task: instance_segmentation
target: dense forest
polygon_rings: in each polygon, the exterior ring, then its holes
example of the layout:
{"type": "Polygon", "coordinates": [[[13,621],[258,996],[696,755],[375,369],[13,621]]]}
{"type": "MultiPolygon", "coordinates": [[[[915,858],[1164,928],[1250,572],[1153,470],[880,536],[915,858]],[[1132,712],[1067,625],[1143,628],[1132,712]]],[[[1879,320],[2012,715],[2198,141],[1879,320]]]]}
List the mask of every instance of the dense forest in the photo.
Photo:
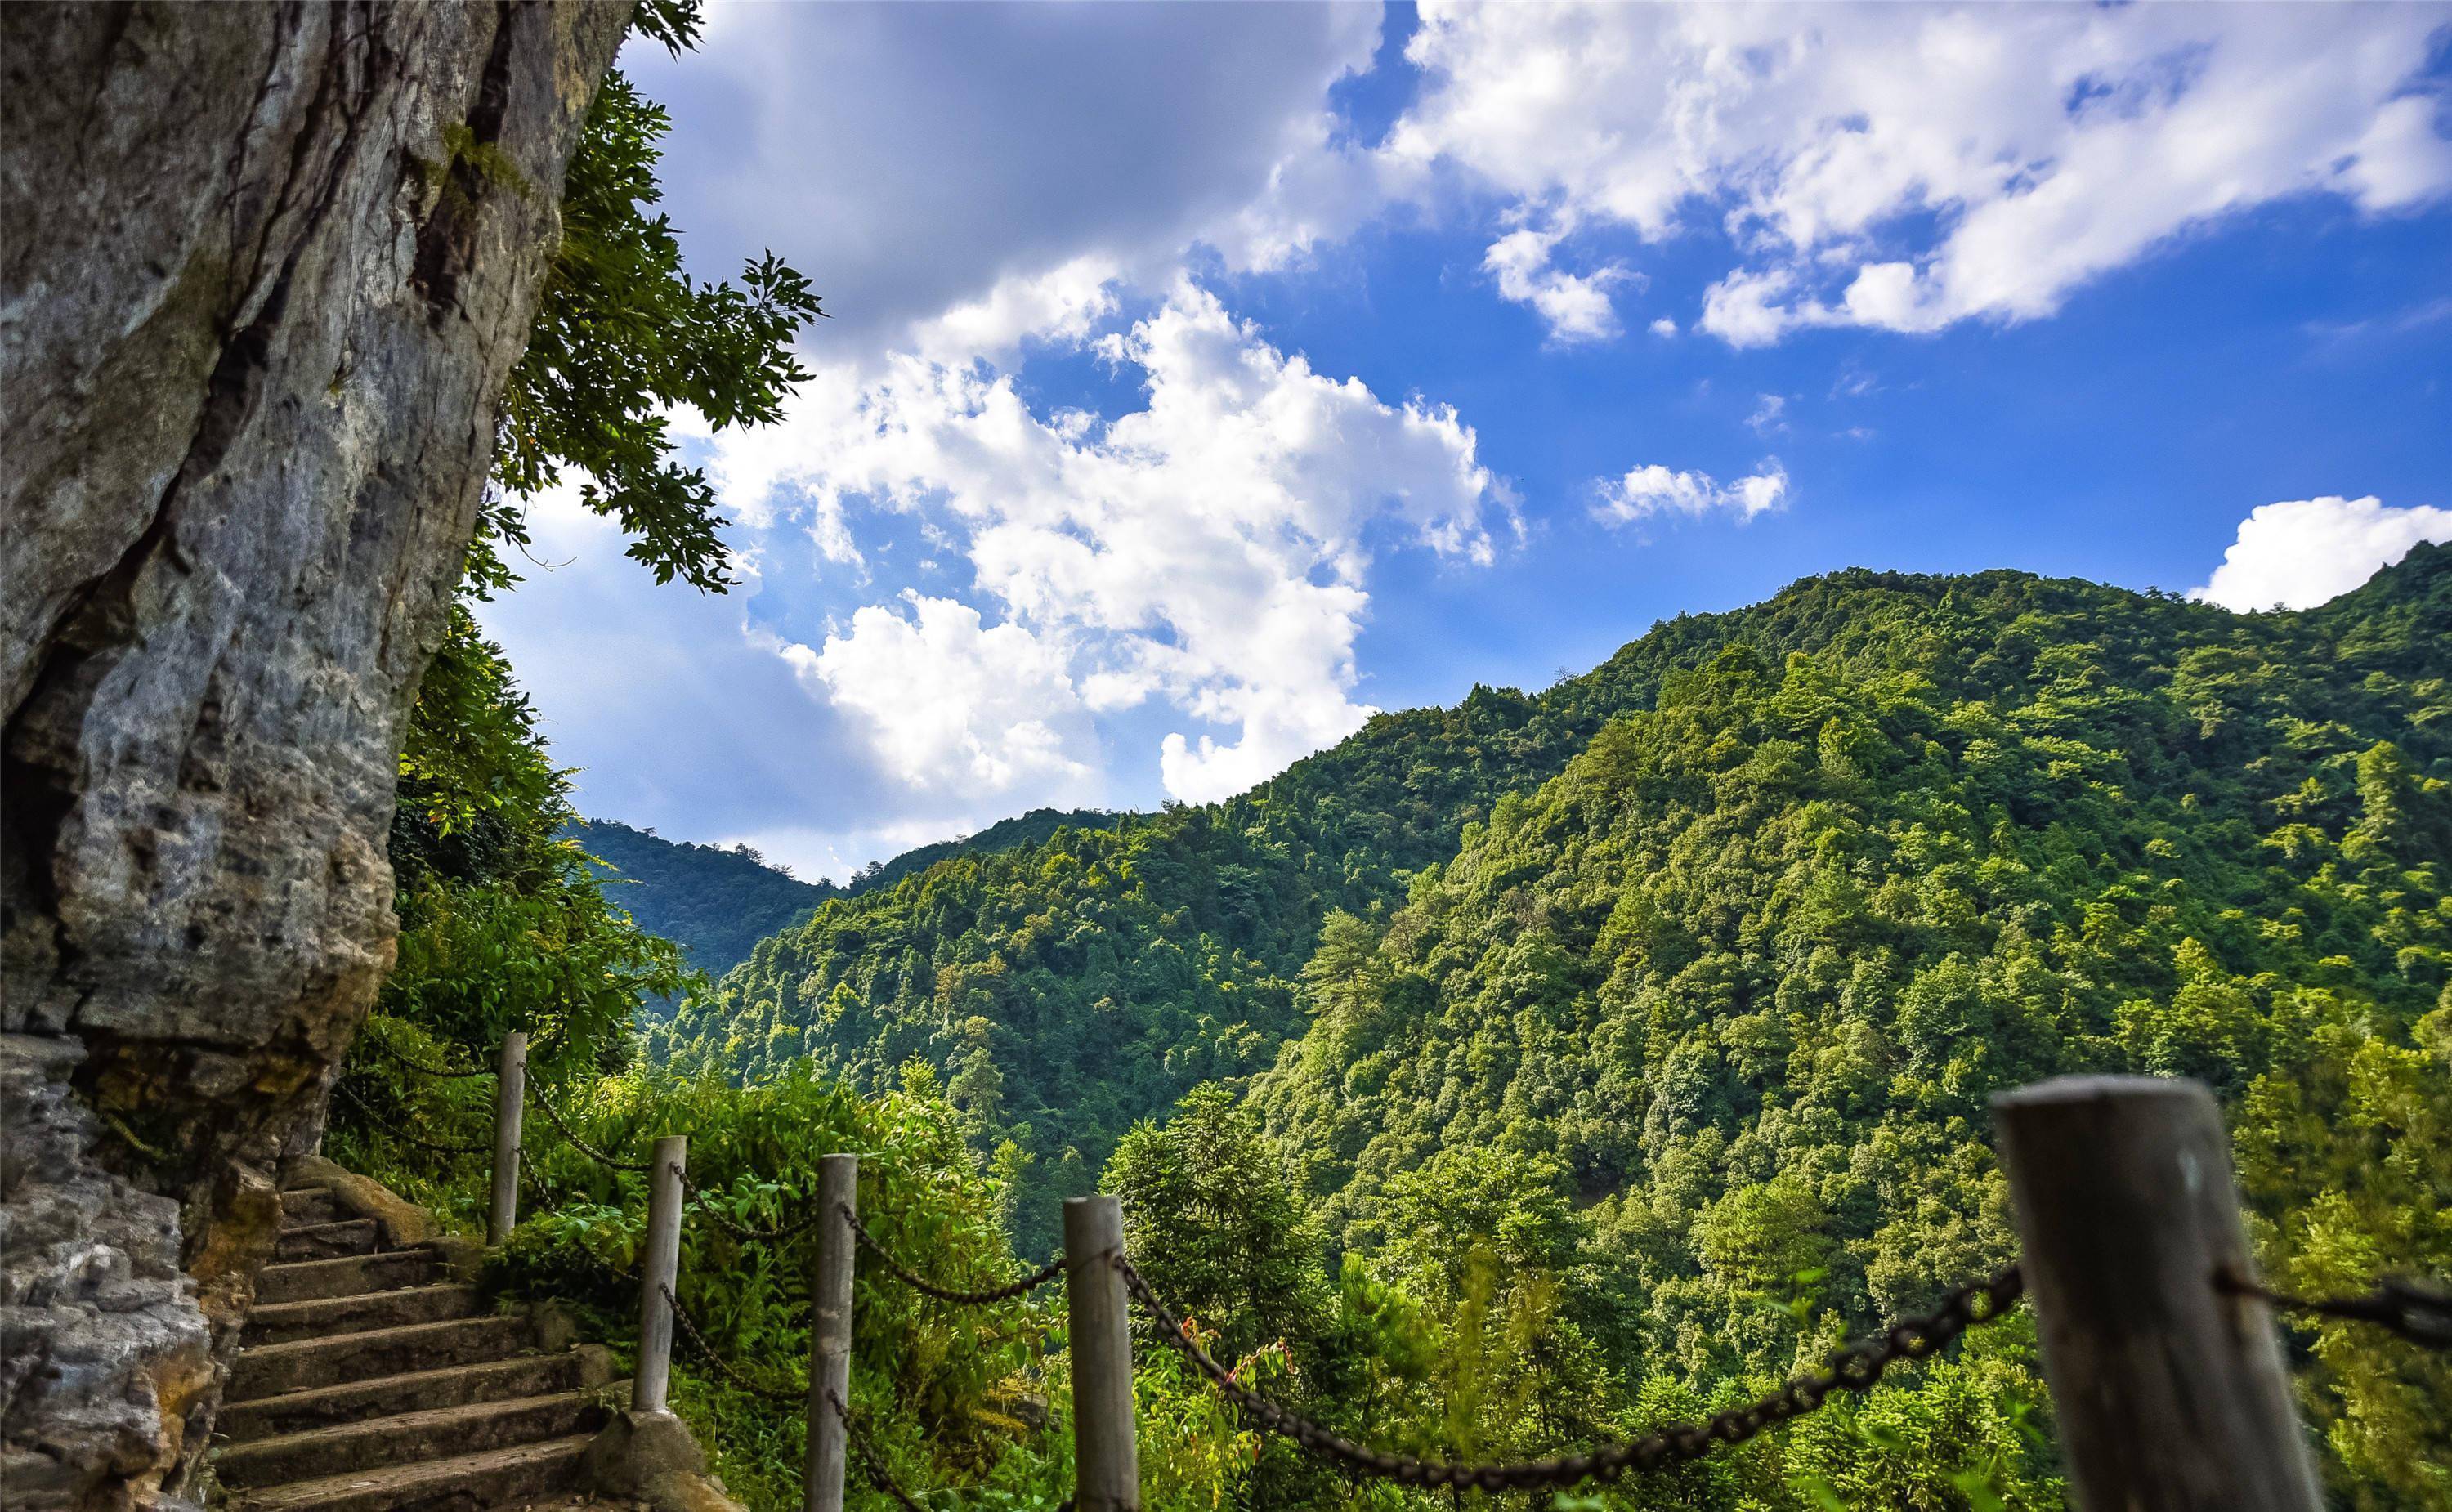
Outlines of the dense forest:
{"type": "MultiPolygon", "coordinates": [[[[2066,1070],[2122,1070],[2204,1077],[2225,1098],[2270,1267],[2307,1288],[2452,1265],[2452,1029],[2443,870],[2452,851],[2451,552],[2424,546],[2363,589],[2310,613],[2244,616],[2176,598],[2005,573],[1937,579],[1853,571],[1805,581],[1756,608],[1666,622],[1595,671],[1532,697],[1483,688],[1455,709],[1394,715],[1241,797],[950,860],[863,897],[831,900],[649,1039],[659,1064],[756,1081],[798,1067],[883,1090],[924,1061],[989,1153],[1025,1252],[1048,1247],[1057,1195],[1106,1181],[1138,1199],[1140,1232],[1201,1224],[1220,1204],[1148,1179],[1170,1129],[1214,1125],[1210,1146],[1244,1141],[1298,1193],[1279,1227],[1312,1235],[1319,1287],[1264,1287],[1276,1334],[1323,1336],[1382,1286],[1432,1319],[1472,1304],[1521,1334],[1512,1409],[1460,1417],[1424,1379],[1312,1381],[1332,1404],[1452,1448],[1555,1446],[1610,1421],[1605,1406],[1751,1381],[2005,1258],[2014,1247],[1986,1128],[1988,1091],[2066,1070]]],[[[2311,1337],[2307,1397],[2345,1506],[2446,1505],[2441,1443],[2452,1377],[2336,1328],[2311,1337]]],[[[2042,1407],[2023,1363],[1996,1360],[1954,1386],[1995,1426],[2042,1407]]],[[[2000,1440],[2001,1484],[2050,1499],[2011,1436],[2000,1440]]]]}
{"type": "MultiPolygon", "coordinates": [[[[1041,809],[996,823],[973,835],[927,845],[859,869],[844,885],[826,879],[804,882],[745,844],[728,847],[673,840],[608,819],[571,818],[560,835],[583,850],[606,896],[627,913],[640,930],[679,945],[685,967],[718,979],[748,956],[756,943],[795,924],[824,900],[888,887],[952,855],[1036,844],[1061,828],[1102,828],[1116,823],[1116,816],[1102,812],[1041,809]]],[[[659,997],[650,1008],[667,1012],[673,1000],[659,997]]]]}
{"type": "Polygon", "coordinates": [[[561,833],[585,854],[603,891],[629,914],[639,929],[680,945],[687,967],[718,978],[742,961],[760,939],[786,929],[840,890],[829,883],[802,881],[745,846],[727,847],[666,840],[653,833],[604,819],[574,819],[561,833]]]}

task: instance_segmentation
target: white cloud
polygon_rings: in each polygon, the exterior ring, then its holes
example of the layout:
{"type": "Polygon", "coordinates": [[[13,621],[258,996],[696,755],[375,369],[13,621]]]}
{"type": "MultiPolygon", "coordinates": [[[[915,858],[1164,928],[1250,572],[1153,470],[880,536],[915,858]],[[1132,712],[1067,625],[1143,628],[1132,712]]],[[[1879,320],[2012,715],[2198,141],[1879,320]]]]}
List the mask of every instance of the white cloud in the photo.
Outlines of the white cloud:
{"type": "Polygon", "coordinates": [[[862,731],[829,700],[814,697],[757,618],[770,587],[753,560],[744,562],[743,582],[728,595],[714,597],[654,581],[623,553],[627,542],[617,524],[579,505],[574,485],[531,501],[527,514],[536,561],[516,561],[526,581],[478,610],[486,633],[504,646],[523,686],[533,692],[557,764],[574,764],[582,812],[656,828],[676,838],[742,840],[792,862],[802,876],[837,875],[894,851],[861,852],[879,813],[899,807],[936,839],[999,815],[911,803],[895,786],[879,780],[862,731]]]}
{"type": "Polygon", "coordinates": [[[956,600],[905,593],[906,614],[874,604],[856,611],[848,633],[828,636],[821,650],[786,645],[784,655],[802,675],[819,680],[837,703],[860,715],[885,772],[906,787],[951,795],[967,804],[1017,811],[1038,804],[1079,805],[1098,796],[1097,736],[1069,676],[1065,652],[1017,623],[984,626],[978,611],[956,600]]]}
{"type": "Polygon", "coordinates": [[[1545,321],[1552,341],[1562,345],[1605,340],[1617,336],[1620,326],[1607,290],[1610,285],[1626,282],[1631,275],[1622,266],[1609,265],[1588,275],[1572,275],[1552,265],[1552,257],[1562,233],[1537,231],[1528,227],[1513,230],[1489,245],[1483,265],[1493,275],[1503,299],[1532,306],[1545,321]]]}
{"type": "Polygon", "coordinates": [[[1633,523],[1670,513],[1696,519],[1713,513],[1732,514],[1742,523],[1784,505],[1790,492],[1790,479],[1776,459],[1769,459],[1752,474],[1724,485],[1706,473],[1690,470],[1674,471],[1657,463],[1635,467],[1619,480],[1603,481],[1594,517],[1613,526],[1633,523]]]}
{"type": "Polygon", "coordinates": [[[1380,145],[1358,143],[1333,111],[1331,87],[1369,68],[1380,34],[1375,7],[1203,7],[1076,12],[1031,7],[949,18],[932,8],[742,8],[682,67],[650,54],[632,63],[692,129],[674,138],[666,185],[709,272],[771,244],[815,276],[838,313],[813,342],[828,359],[868,365],[888,350],[1006,362],[1029,336],[1079,337],[1124,288],[1161,292],[1206,245],[1232,270],[1281,269],[1396,209],[1497,216],[1482,261],[1500,297],[1535,309],[1557,345],[1616,337],[1613,286],[1641,277],[1619,261],[1572,273],[1555,263],[1560,239],[1620,229],[1649,243],[1716,224],[1737,245],[1692,323],[1742,347],[1822,324],[1928,332],[1971,317],[2012,322],[2052,313],[2073,290],[2200,226],[2294,195],[2331,194],[2372,215],[2418,206],[2452,187],[2442,99],[2418,78],[2440,7],[1484,6],[1432,0],[1406,49],[1422,88],[1380,145]]]}
{"type": "Polygon", "coordinates": [[[2386,507],[2374,496],[2354,500],[2331,496],[2258,506],[2242,522],[2222,564],[2189,596],[2242,611],[2313,607],[2362,585],[2378,570],[2399,561],[2417,543],[2452,541],[2452,511],[2430,506],[2386,507]]]}
{"type": "MultiPolygon", "coordinates": [[[[1424,88],[1383,145],[1360,140],[1332,113],[1331,87],[1369,66],[1380,29],[1375,7],[719,8],[706,46],[678,65],[648,51],[624,61],[680,122],[662,177],[695,272],[722,276],[768,245],[811,274],[834,313],[805,343],[812,377],[783,425],[702,440],[751,573],[729,599],[650,588],[605,522],[549,511],[538,556],[581,558],[488,611],[576,758],[590,809],[684,835],[737,836],[821,871],[973,828],[1027,802],[1111,799],[1095,736],[1129,728],[1176,796],[1223,796],[1354,729],[1370,712],[1355,659],[1376,546],[1406,539],[1455,561],[1488,560],[1512,507],[1455,412],[1323,375],[1235,321],[1183,268],[1289,269],[1372,222],[1414,212],[1475,236],[1488,288],[1538,313],[1554,345],[1616,338],[1639,241],[1720,226],[1737,246],[1688,326],[1759,344],[1808,324],[1931,329],[1967,318],[2025,319],[2188,229],[2288,194],[2329,194],[2371,215],[2426,203],[2452,178],[2432,95],[2396,92],[2423,54],[2424,10],[2135,9],[1457,10],[1434,3],[1411,48],[1424,88]],[[1034,343],[1089,344],[1145,385],[1146,404],[1112,422],[1035,403],[1013,370],[1034,343]],[[947,569],[898,599],[915,558],[947,569]],[[795,611],[847,618],[783,633],[795,611]]],[[[1677,516],[1746,520],[1787,503],[1790,480],[1774,459],[1734,481],[1649,465],[1601,486],[1599,516],[1616,524],[1677,516]]]]}
{"type": "Polygon", "coordinates": [[[1382,402],[1358,380],[1335,381],[1269,344],[1199,286],[1181,282],[1155,313],[1096,344],[1103,358],[1143,374],[1146,406],[1107,422],[1079,412],[1035,413],[1007,374],[895,354],[873,383],[847,369],[819,374],[780,426],[744,442],[745,461],[724,458],[732,439],[715,438],[726,501],[752,515],[791,507],[790,500],[854,501],[917,515],[970,559],[978,592],[1000,609],[1002,624],[954,623],[954,605],[936,600],[914,618],[865,608],[817,666],[830,688],[887,732],[898,770],[938,777],[979,764],[1022,771],[1080,748],[1067,737],[1005,751],[988,731],[1019,712],[958,693],[965,713],[932,718],[893,709],[893,700],[941,681],[961,691],[1021,675],[1006,659],[1031,649],[1029,684],[1063,710],[1111,712],[1158,697],[1209,730],[1176,732],[1158,753],[1166,791],[1190,802],[1227,795],[1353,731],[1373,710],[1356,699],[1354,645],[1368,607],[1366,528],[1383,520],[1433,552],[1471,562],[1492,559],[1491,518],[1509,508],[1500,483],[1478,462],[1474,435],[1449,407],[1382,402]]]}
{"type": "Polygon", "coordinates": [[[2444,13],[2431,6],[2338,7],[1530,7],[1430,3],[1407,51],[1427,81],[1383,149],[1425,183],[1438,166],[1456,167],[1510,201],[1507,214],[1621,226],[1651,242],[1717,218],[1737,242],[1741,261],[1710,289],[1699,324],[1737,346],[1769,344],[1799,325],[1850,324],[1926,332],[1971,317],[2013,322],[2052,313],[2074,289],[2203,224],[2296,194],[2334,194],[2371,215],[2420,205],[2452,187],[2452,158],[2434,94],[2405,92],[2444,13]]]}
{"type": "Polygon", "coordinates": [[[1784,416],[1787,403],[1786,396],[1766,393],[1758,395],[1756,407],[1749,417],[1747,423],[1757,435],[1768,436],[1775,433],[1787,431],[1790,427],[1784,416]]]}
{"type": "Polygon", "coordinates": [[[959,363],[981,360],[1011,366],[1026,338],[1076,344],[1087,336],[1097,322],[1114,313],[1118,305],[1114,288],[1123,270],[1108,257],[1089,253],[1036,275],[1007,275],[979,298],[959,304],[919,324],[914,332],[916,351],[933,361],[959,363]]]}

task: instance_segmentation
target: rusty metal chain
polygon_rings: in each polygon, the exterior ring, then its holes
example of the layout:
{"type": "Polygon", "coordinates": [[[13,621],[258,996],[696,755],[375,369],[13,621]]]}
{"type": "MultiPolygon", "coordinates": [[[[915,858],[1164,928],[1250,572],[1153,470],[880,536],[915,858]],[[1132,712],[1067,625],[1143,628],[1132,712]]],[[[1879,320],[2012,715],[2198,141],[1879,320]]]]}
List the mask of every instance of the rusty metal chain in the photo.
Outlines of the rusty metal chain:
{"type": "Polygon", "coordinates": [[[435,1079],[471,1079],[498,1074],[495,1068],[480,1067],[467,1070],[455,1070],[427,1063],[411,1056],[392,1047],[378,1035],[365,1037],[361,1042],[371,1047],[379,1056],[404,1068],[435,1079]]]}
{"type": "Polygon", "coordinates": [[[2435,1350],[2452,1350],[2452,1287],[2400,1278],[2383,1278],[2367,1295],[2353,1297],[2307,1299],[2273,1291],[2227,1268],[2216,1274],[2217,1288],[2231,1295],[2254,1297],[2282,1311],[2365,1323],[2380,1327],[2407,1342],[2435,1350]]]}
{"type": "Polygon", "coordinates": [[[821,1215],[815,1212],[798,1222],[765,1228],[745,1225],[732,1218],[706,1200],[715,1194],[692,1180],[683,1168],[677,1165],[668,1167],[679,1178],[685,1193],[695,1201],[695,1210],[733,1236],[745,1242],[777,1243],[787,1241],[814,1227],[821,1215]]]}
{"type": "Polygon", "coordinates": [[[540,1208],[549,1210],[558,1207],[564,1194],[554,1188],[522,1145],[513,1148],[522,1177],[535,1198],[540,1208]]]}
{"type": "Polygon", "coordinates": [[[778,1404],[800,1406],[806,1404],[806,1391],[785,1392],[762,1384],[747,1377],[722,1357],[706,1340],[698,1323],[680,1302],[669,1285],[659,1288],[681,1329],[702,1359],[735,1386],[754,1396],[778,1404]]]}
{"type": "Polygon", "coordinates": [[[908,1512],[928,1512],[923,1504],[896,1482],[886,1468],[883,1458],[858,1420],[854,1418],[840,1395],[830,1389],[826,1393],[827,1403],[844,1426],[848,1443],[860,1461],[863,1474],[875,1489],[889,1497],[908,1512]]]}
{"type": "Polygon", "coordinates": [[[449,1154],[489,1153],[493,1148],[491,1141],[462,1143],[439,1141],[424,1137],[398,1126],[398,1121],[381,1112],[361,1096],[345,1080],[334,1083],[334,1090],[368,1119],[371,1126],[380,1129],[385,1135],[431,1151],[449,1154]]]}
{"type": "Polygon", "coordinates": [[[1064,1262],[1060,1254],[1042,1269],[1001,1286],[979,1291],[957,1290],[929,1281],[907,1268],[863,1226],[850,1206],[837,1205],[858,1242],[875,1255],[897,1279],[926,1296],[959,1306],[987,1306],[1023,1296],[1061,1275],[1064,1262]]]}
{"type": "Polygon", "coordinates": [[[576,1133],[538,1085],[530,1085],[526,1090],[554,1127],[569,1144],[601,1165],[617,1171],[644,1174],[652,1170],[652,1162],[628,1163],[617,1159],[591,1145],[576,1133]]]}
{"type": "Polygon", "coordinates": [[[1954,1290],[1930,1314],[1898,1321],[1877,1338],[1856,1342],[1831,1354],[1826,1370],[1795,1380],[1748,1406],[1722,1411],[1703,1423],[1674,1425],[1629,1442],[1555,1459],[1490,1464],[1452,1463],[1394,1454],[1354,1443],[1248,1389],[1205,1351],[1120,1252],[1111,1259],[1140,1304],[1156,1318],[1161,1338],[1258,1424],[1292,1440],[1306,1452],[1401,1484],[1499,1490],[1567,1486],[1588,1479],[1612,1480],[1631,1470],[1645,1471],[1701,1458],[1722,1445],[1740,1443],[1773,1425],[1814,1410],[1835,1390],[1868,1391],[1894,1360],[1921,1360],[1944,1348],[1969,1326],[2001,1317],[2023,1294],[2023,1277],[2017,1266],[1954,1290]]]}

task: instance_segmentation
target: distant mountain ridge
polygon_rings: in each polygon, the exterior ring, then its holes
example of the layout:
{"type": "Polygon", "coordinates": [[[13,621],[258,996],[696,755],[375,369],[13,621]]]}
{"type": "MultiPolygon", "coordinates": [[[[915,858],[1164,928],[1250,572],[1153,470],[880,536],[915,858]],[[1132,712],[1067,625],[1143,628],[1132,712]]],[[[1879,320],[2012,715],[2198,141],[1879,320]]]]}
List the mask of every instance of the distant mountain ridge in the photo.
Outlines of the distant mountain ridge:
{"type": "MultiPolygon", "coordinates": [[[[2355,805],[2354,757],[2388,740],[2424,781],[2452,777],[2440,702],[2452,608],[2452,552],[2422,546],[2365,588],[2308,613],[2243,615],[2174,596],[2006,571],[1945,577],[1852,570],[1803,580],[1757,606],[1663,621],[1588,674],[1535,695],[1480,687],[1455,707],[1393,713],[1245,795],[998,849],[980,843],[858,897],[828,899],[651,1038],[649,1054],[680,1068],[758,1079],[804,1059],[863,1086],[889,1085],[915,1057],[930,1061],[991,1143],[1011,1139],[1032,1190],[1087,1190],[1117,1136],[1202,1080],[1251,1078],[1292,1053],[1353,968],[1346,949],[1315,961],[1324,922],[1340,910],[1378,930],[1458,862],[1475,857],[1499,801],[1543,789],[1613,723],[1649,718],[1728,654],[1744,652],[1775,682],[1834,679],[1833,741],[1867,715],[1854,702],[1912,697],[1972,728],[1997,721],[2008,734],[1918,731],[1904,761],[1930,760],[2007,834],[2055,823],[2042,803],[2002,807],[1981,780],[2014,736],[2022,764],[2053,739],[2069,749],[2018,780],[2118,784],[2092,772],[2135,764],[2167,801],[2255,857],[2281,804],[2355,805]]],[[[1297,1064],[1354,1073],[1337,1093],[1367,1114],[1377,1070],[1330,1044],[1273,1078],[1267,1107],[1298,1146],[1336,1129],[1310,1152],[1324,1189],[1345,1188],[1355,1156],[1383,1129],[1325,1116],[1326,1088],[1291,1078],[1297,1064]]],[[[2054,903],[2074,918],[2100,861],[2157,839],[2128,793],[2104,812],[2138,822],[2055,873],[2054,903]]],[[[1769,736],[1739,725],[1718,744],[1673,756],[1697,784],[1769,736]]],[[[1447,1096],[1509,1095],[1495,1069],[1455,1065],[1447,1096]]],[[[1395,986],[1399,1018],[1431,1011],[1404,995],[1435,976],[1409,971],[1395,986]]],[[[1820,751],[1809,730],[1807,756],[1836,773],[1856,757],[1820,751]]],[[[1661,801],[1588,782],[1611,803],[1661,801]]],[[[1595,1158],[1588,1173],[1605,1187],[1624,1173],[1595,1158]]],[[[1524,923],[1502,910],[1485,927],[1508,935],[1524,923]]],[[[1572,857],[1542,855],[1538,868],[1569,876],[1572,857]]]]}
{"type": "Polygon", "coordinates": [[[801,880],[746,845],[725,846],[665,839],[652,831],[603,819],[582,820],[562,832],[588,854],[613,903],[626,911],[642,930],[682,945],[690,966],[718,980],[747,958],[760,941],[793,927],[826,900],[889,887],[942,859],[971,851],[992,851],[1039,843],[1061,827],[1095,829],[1112,827],[1119,816],[1100,811],[1041,809],[998,822],[970,836],[930,844],[860,870],[847,884],[801,880]]]}

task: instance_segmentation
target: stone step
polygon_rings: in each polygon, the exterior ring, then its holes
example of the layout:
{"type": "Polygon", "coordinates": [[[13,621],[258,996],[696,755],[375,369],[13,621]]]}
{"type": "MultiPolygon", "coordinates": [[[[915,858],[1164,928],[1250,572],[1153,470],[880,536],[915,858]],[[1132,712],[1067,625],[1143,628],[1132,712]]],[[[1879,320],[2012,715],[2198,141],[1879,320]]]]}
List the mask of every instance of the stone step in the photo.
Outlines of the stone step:
{"type": "Polygon", "coordinates": [[[324,1186],[285,1189],[281,1194],[282,1221],[284,1229],[333,1222],[345,1217],[333,1192],[324,1186]]]}
{"type": "Polygon", "coordinates": [[[354,1295],[259,1305],[249,1313],[241,1340],[243,1347],[332,1337],[475,1316],[482,1308],[482,1299],[476,1287],[447,1283],[354,1295]]]}
{"type": "Polygon", "coordinates": [[[257,1274],[256,1306],[350,1296],[428,1284],[442,1276],[441,1258],[431,1249],[417,1248],[268,1265],[257,1274]]]}
{"type": "Polygon", "coordinates": [[[298,1261],[374,1252],[378,1238],[377,1225],[372,1218],[331,1222],[284,1229],[277,1240],[274,1257],[275,1261],[298,1261]]]}
{"type": "Polygon", "coordinates": [[[496,1360],[533,1349],[535,1334],[527,1317],[512,1315],[469,1318],[241,1348],[235,1360],[227,1401],[239,1402],[346,1383],[496,1360]]]}
{"type": "Polygon", "coordinates": [[[602,1426],[615,1386],[626,1393],[627,1382],[605,1388],[448,1406],[270,1437],[219,1450],[212,1463],[222,1486],[244,1489],[334,1477],[396,1464],[458,1457],[564,1437],[602,1426]]]}
{"type": "Polygon", "coordinates": [[[462,1456],[290,1483],[236,1493],[227,1503],[231,1512],[405,1512],[406,1508],[491,1508],[574,1488],[581,1479],[583,1456],[593,1435],[583,1434],[462,1456]]]}
{"type": "Polygon", "coordinates": [[[496,1402],[576,1390],[583,1382],[583,1366],[576,1351],[545,1355],[520,1355],[468,1365],[445,1367],[374,1378],[226,1404],[216,1418],[215,1432],[227,1443],[242,1443],[309,1429],[471,1404],[496,1402]]]}

